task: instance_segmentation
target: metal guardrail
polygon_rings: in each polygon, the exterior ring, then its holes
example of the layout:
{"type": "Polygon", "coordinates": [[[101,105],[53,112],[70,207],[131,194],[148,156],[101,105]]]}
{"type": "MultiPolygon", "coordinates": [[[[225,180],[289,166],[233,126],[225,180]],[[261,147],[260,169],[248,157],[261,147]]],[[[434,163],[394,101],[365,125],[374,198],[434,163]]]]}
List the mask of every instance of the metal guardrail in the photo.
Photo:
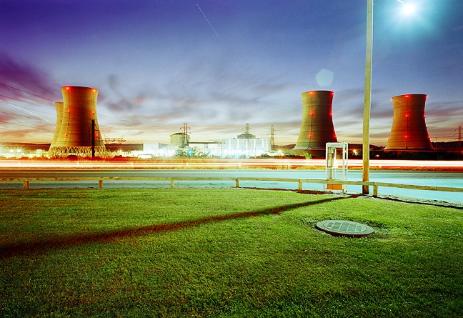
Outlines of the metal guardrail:
{"type": "MultiPolygon", "coordinates": [[[[417,185],[376,182],[368,182],[330,179],[330,180],[325,179],[289,178],[265,178],[243,177],[236,178],[234,177],[158,177],[140,176],[134,177],[125,176],[121,177],[102,177],[98,178],[98,188],[103,189],[105,180],[117,181],[122,180],[140,180],[163,181],[169,182],[171,188],[175,188],[176,181],[229,181],[234,182],[236,188],[241,188],[240,181],[253,181],[296,182],[299,191],[303,191],[303,184],[315,184],[336,185],[341,185],[342,187],[346,185],[352,185],[361,186],[366,185],[373,188],[373,196],[377,198],[379,191],[379,187],[399,188],[404,189],[421,190],[447,192],[463,192],[463,188],[446,187],[417,185]]],[[[19,182],[23,182],[23,189],[30,189],[31,181],[43,182],[50,181],[94,181],[96,177],[56,177],[8,178],[2,177],[0,181],[4,183],[19,182]]]]}

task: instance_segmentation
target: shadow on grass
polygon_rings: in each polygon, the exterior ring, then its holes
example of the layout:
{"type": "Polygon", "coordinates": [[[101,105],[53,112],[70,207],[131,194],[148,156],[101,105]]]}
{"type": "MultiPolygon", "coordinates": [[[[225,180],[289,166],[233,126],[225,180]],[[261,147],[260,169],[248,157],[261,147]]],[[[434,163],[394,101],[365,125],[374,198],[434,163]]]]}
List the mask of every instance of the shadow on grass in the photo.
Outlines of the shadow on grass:
{"type": "Polygon", "coordinates": [[[53,237],[43,240],[0,245],[0,258],[6,258],[19,255],[43,253],[52,249],[66,248],[79,245],[95,243],[108,242],[123,238],[147,235],[152,233],[167,232],[193,227],[201,225],[229,220],[238,219],[268,215],[276,215],[286,211],[309,206],[316,205],[347,198],[351,198],[350,197],[338,197],[285,205],[252,211],[244,212],[239,212],[222,215],[212,216],[191,220],[172,223],[157,224],[133,228],[129,228],[111,231],[95,233],[82,233],[71,235],[53,237]]]}

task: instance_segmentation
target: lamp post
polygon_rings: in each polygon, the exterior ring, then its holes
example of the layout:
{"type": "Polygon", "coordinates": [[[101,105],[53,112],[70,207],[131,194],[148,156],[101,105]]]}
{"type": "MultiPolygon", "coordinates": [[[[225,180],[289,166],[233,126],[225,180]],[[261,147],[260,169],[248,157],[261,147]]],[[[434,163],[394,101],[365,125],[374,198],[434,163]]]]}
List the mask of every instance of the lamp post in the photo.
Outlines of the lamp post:
{"type": "MultiPolygon", "coordinates": [[[[373,47],[373,6],[374,0],[367,0],[367,14],[366,37],[366,49],[365,70],[364,93],[363,125],[363,136],[362,157],[363,161],[362,178],[362,182],[369,182],[369,172],[370,150],[369,134],[370,126],[371,98],[372,69],[373,47]]],[[[403,0],[397,0],[401,5],[401,12],[402,16],[407,17],[414,15],[417,10],[417,8],[414,3],[406,2],[403,0]]],[[[362,185],[362,194],[369,194],[369,185],[362,185]]]]}
{"type": "MultiPolygon", "coordinates": [[[[370,150],[369,152],[370,145],[369,140],[370,120],[371,98],[372,67],[373,39],[373,0],[367,0],[367,9],[366,44],[365,76],[364,89],[364,98],[363,121],[363,138],[362,157],[363,161],[362,180],[364,182],[369,182],[369,168],[370,150]]],[[[369,185],[362,185],[362,194],[367,195],[369,192],[369,185]]]]}

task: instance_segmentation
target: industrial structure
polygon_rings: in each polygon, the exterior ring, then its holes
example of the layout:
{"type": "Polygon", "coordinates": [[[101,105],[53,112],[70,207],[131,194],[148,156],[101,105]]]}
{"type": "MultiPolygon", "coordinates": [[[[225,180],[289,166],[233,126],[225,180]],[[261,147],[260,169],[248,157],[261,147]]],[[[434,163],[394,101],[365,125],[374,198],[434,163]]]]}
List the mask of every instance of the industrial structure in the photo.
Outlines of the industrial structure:
{"type": "MultiPolygon", "coordinates": [[[[127,143],[124,137],[103,139],[99,127],[96,110],[98,91],[93,87],[70,86],[62,86],[63,101],[55,101],[56,117],[56,125],[51,144],[38,144],[7,142],[0,143],[0,158],[12,158],[67,157],[71,156],[84,157],[126,157],[151,158],[174,157],[253,158],[279,156],[314,158],[329,158],[325,147],[338,142],[334,127],[332,105],[335,92],[326,90],[307,91],[302,93],[302,120],[297,143],[283,146],[275,146],[275,128],[272,123],[268,137],[257,137],[250,132],[250,127],[247,123],[243,132],[235,137],[224,139],[218,137],[205,141],[192,141],[189,127],[185,122],[178,132],[171,134],[169,143],[127,143]]],[[[425,114],[426,94],[405,94],[392,97],[393,111],[393,121],[386,147],[370,145],[370,151],[375,158],[391,159],[395,158],[430,159],[437,158],[460,159],[462,155],[462,127],[450,128],[454,141],[444,140],[431,142],[426,125],[425,114]]],[[[361,144],[352,144],[351,157],[361,158],[361,144]]]]}
{"type": "Polygon", "coordinates": [[[55,103],[57,114],[57,120],[56,124],[55,135],[50,146],[49,155],[53,157],[66,157],[72,155],[81,157],[96,156],[104,156],[106,151],[103,139],[98,124],[96,109],[96,105],[98,92],[96,88],[75,86],[65,86],[61,89],[64,101],[55,103]]]}
{"type": "Polygon", "coordinates": [[[271,145],[270,138],[258,138],[254,135],[250,133],[250,128],[249,124],[246,124],[244,132],[240,134],[235,138],[231,138],[223,140],[223,150],[222,157],[229,158],[246,158],[260,156],[269,153],[271,150],[271,145]]]}
{"type": "Polygon", "coordinates": [[[332,111],[333,91],[317,90],[319,91],[309,91],[302,93],[302,119],[300,131],[298,139],[294,149],[299,150],[325,150],[325,146],[327,142],[338,142],[334,128],[332,117],[332,111]]]}
{"type": "Polygon", "coordinates": [[[56,116],[56,121],[55,130],[51,144],[55,144],[57,139],[59,135],[60,124],[62,120],[63,110],[63,106],[64,108],[63,102],[59,101],[61,102],[55,102],[56,116]]]}
{"type": "Polygon", "coordinates": [[[406,94],[404,95],[395,96],[392,98],[393,108],[393,121],[391,131],[385,150],[394,151],[423,151],[432,150],[432,146],[425,122],[425,110],[426,94],[406,94]]]}

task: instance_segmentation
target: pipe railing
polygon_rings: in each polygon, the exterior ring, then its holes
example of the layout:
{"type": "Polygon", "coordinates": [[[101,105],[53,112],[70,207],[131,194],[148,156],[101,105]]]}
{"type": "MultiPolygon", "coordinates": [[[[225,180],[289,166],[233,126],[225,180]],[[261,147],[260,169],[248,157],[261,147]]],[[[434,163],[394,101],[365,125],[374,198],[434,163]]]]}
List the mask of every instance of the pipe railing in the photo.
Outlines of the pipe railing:
{"type": "Polygon", "coordinates": [[[117,176],[113,177],[101,177],[97,178],[93,177],[32,177],[28,178],[10,177],[12,178],[4,177],[0,178],[0,183],[9,183],[22,182],[24,189],[29,189],[32,181],[43,183],[44,182],[57,181],[61,182],[68,181],[94,181],[97,179],[99,189],[103,189],[104,185],[104,181],[125,181],[136,180],[159,181],[164,181],[169,182],[171,188],[175,188],[176,181],[229,181],[234,182],[236,188],[241,188],[241,181],[281,182],[296,183],[299,191],[303,191],[303,184],[310,184],[341,185],[349,185],[373,187],[373,196],[377,198],[379,191],[379,187],[398,188],[402,189],[421,190],[445,192],[463,192],[463,188],[419,185],[402,184],[379,182],[367,182],[346,180],[328,179],[289,178],[267,178],[245,177],[189,177],[185,176],[173,177],[163,177],[139,176],[135,177],[125,176],[117,176]]]}

